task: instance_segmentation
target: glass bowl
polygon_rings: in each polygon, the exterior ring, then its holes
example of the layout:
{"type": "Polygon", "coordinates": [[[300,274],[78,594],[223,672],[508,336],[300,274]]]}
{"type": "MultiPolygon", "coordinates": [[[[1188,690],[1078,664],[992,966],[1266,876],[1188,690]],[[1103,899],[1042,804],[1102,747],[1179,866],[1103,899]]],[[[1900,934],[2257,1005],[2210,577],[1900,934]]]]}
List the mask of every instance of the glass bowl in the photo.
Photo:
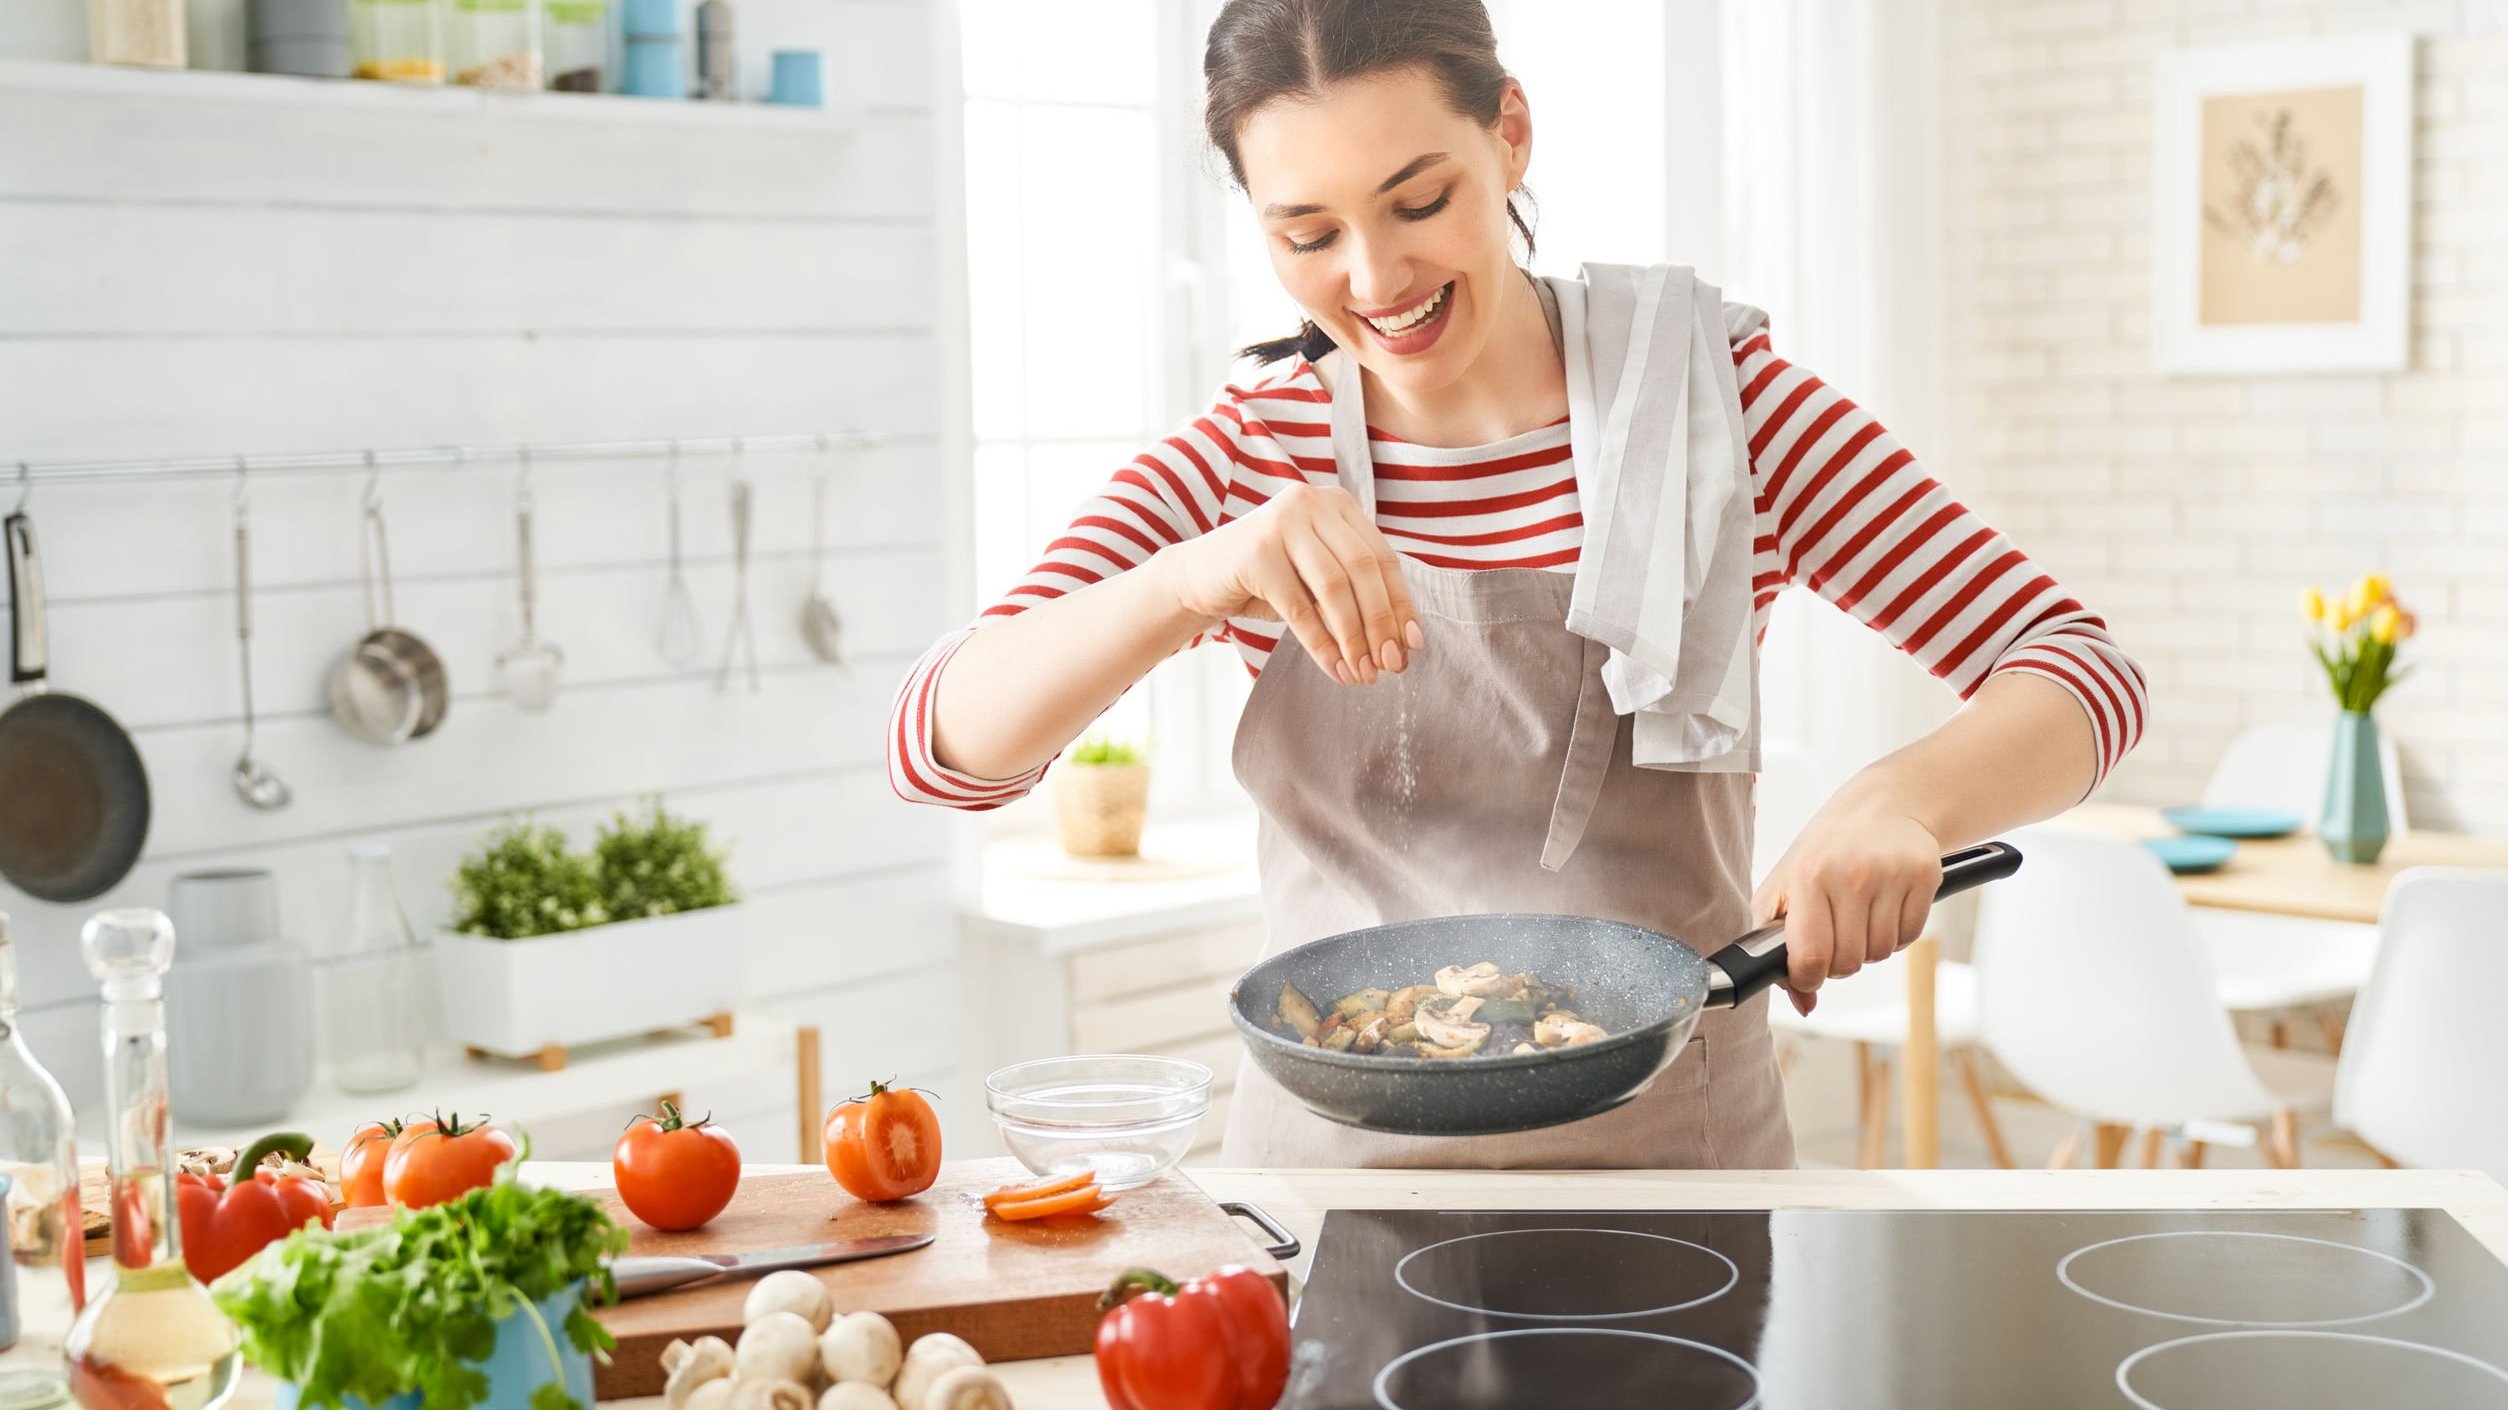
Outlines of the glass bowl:
{"type": "Polygon", "coordinates": [[[1123,1190],[1147,1184],[1176,1163],[1193,1146],[1197,1129],[1211,1103],[1212,1072],[1204,1065],[1184,1059],[1130,1055],[1084,1055],[1036,1060],[1002,1068],[986,1078],[986,1102],[1012,1154],[1039,1176],[1053,1177],[1090,1169],[1104,1190],[1123,1190]]]}

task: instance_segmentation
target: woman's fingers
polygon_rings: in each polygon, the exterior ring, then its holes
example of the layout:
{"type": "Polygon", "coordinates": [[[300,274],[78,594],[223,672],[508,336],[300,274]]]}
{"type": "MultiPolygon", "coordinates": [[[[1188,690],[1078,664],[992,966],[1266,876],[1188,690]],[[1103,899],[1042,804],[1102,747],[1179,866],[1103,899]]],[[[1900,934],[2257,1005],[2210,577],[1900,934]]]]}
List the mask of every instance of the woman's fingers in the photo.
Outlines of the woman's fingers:
{"type": "Polygon", "coordinates": [[[1320,537],[1334,551],[1350,577],[1366,628],[1369,656],[1386,670],[1401,672],[1420,631],[1396,555],[1378,530],[1363,521],[1353,501],[1345,513],[1320,515],[1317,524],[1320,537]]]}
{"type": "Polygon", "coordinates": [[[1259,554],[1248,567],[1247,583],[1326,674],[1348,683],[1341,651],[1316,603],[1284,551],[1259,554]]]}
{"type": "Polygon", "coordinates": [[[1877,964],[1891,957],[1905,942],[1902,936],[1903,910],[1903,892],[1885,887],[1870,901],[1863,961],[1867,964],[1877,964]]]}
{"type": "Polygon", "coordinates": [[[1788,987],[1803,995],[1815,994],[1830,973],[1835,933],[1826,895],[1798,888],[1789,891],[1784,903],[1788,957],[1788,987]]]}
{"type": "Polygon", "coordinates": [[[1378,666],[1370,645],[1359,590],[1345,564],[1319,534],[1306,530],[1289,536],[1283,547],[1309,594],[1313,597],[1334,640],[1340,661],[1362,683],[1373,683],[1378,666]]]}

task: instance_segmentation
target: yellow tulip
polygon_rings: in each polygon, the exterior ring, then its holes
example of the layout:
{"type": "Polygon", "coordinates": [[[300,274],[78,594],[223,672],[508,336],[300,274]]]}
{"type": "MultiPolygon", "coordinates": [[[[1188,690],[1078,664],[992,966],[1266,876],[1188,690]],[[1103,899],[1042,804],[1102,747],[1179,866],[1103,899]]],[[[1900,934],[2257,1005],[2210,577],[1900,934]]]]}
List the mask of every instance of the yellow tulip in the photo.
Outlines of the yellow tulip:
{"type": "Polygon", "coordinates": [[[2331,605],[2328,623],[2333,632],[2339,635],[2348,631],[2358,618],[2350,600],[2346,599],[2331,605]]]}
{"type": "Polygon", "coordinates": [[[2371,606],[2392,599],[2391,583],[2381,574],[2373,572],[2365,575],[2361,580],[2361,587],[2366,603],[2371,606]]]}
{"type": "Polygon", "coordinates": [[[2308,586],[2303,591],[2301,598],[2301,608],[2304,619],[2313,624],[2323,622],[2326,612],[2326,603],[2322,593],[2316,586],[2308,586]]]}
{"type": "Polygon", "coordinates": [[[2392,603],[2388,602],[2377,607],[2371,620],[2370,629],[2373,639],[2381,645],[2392,645],[2398,638],[2400,627],[2400,613],[2392,603]]]}

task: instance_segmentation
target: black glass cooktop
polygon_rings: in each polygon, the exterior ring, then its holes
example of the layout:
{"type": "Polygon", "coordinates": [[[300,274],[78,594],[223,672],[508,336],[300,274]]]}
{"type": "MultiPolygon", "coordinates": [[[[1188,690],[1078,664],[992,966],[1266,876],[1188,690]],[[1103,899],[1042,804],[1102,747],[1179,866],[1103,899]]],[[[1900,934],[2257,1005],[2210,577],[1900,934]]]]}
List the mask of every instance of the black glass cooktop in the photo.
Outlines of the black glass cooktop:
{"type": "Polygon", "coordinates": [[[1467,1410],[1560,1406],[1583,1410],[2012,1410],[2248,1410],[2508,1410],[2508,1269],[2443,1211],[2412,1209],[2257,1212],[1679,1211],[1333,1211],[1327,1215],[1295,1322],[1295,1364],[1283,1410],[1467,1410]]]}

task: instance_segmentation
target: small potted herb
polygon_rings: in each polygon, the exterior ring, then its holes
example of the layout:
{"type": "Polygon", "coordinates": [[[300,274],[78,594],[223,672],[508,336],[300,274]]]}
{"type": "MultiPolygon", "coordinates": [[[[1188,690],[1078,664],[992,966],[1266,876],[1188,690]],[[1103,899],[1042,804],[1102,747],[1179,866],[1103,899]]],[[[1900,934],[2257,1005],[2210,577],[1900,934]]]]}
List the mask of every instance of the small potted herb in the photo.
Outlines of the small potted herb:
{"type": "Polygon", "coordinates": [[[616,1343],[584,1306],[615,1299],[606,1259],[625,1250],[630,1237],[591,1199],[564,1191],[523,1187],[509,1162],[491,1184],[425,1209],[397,1209],[389,1225],[337,1232],[310,1225],[273,1244],[214,1284],[211,1295],[241,1333],[244,1358],[279,1381],[277,1410],[420,1410],[593,1410],[592,1358],[616,1343]]]}
{"type": "Polygon", "coordinates": [[[1129,743],[1094,735],[1079,741],[1066,755],[1054,787],[1058,829],[1065,852],[1076,857],[1137,857],[1148,801],[1150,770],[1140,749],[1129,743]]]}
{"type": "Polygon", "coordinates": [[[452,882],[454,914],[434,945],[449,1037],[476,1052],[538,1059],[545,1068],[563,1065],[565,1048],[710,1019],[719,1029],[742,995],[745,979],[737,896],[704,824],[671,815],[654,799],[641,813],[616,813],[587,851],[573,849],[560,831],[521,820],[501,826],[459,864],[452,882]]]}

